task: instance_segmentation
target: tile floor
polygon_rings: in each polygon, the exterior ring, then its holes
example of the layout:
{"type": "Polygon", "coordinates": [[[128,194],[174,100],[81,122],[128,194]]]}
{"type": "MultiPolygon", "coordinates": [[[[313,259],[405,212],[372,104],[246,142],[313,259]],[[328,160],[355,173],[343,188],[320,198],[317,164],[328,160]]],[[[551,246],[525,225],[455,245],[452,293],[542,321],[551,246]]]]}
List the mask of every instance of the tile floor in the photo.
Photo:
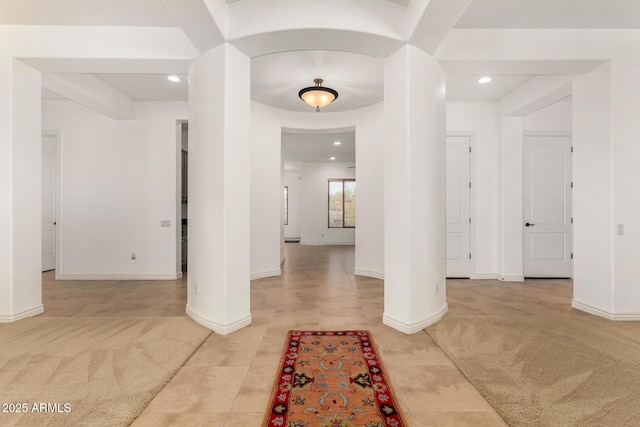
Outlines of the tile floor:
{"type": "MultiPolygon", "coordinates": [[[[382,325],[383,284],[381,280],[353,276],[354,250],[353,246],[306,246],[287,244],[283,276],[258,280],[251,282],[252,325],[228,336],[212,334],[149,405],[132,426],[139,427],[183,426],[260,427],[288,329],[371,329],[409,426],[505,426],[503,421],[425,332],[408,336],[382,325]]],[[[43,297],[47,316],[184,316],[186,278],[178,281],[94,282],[55,282],[52,273],[44,273],[43,297]]],[[[493,281],[448,280],[447,287],[450,314],[523,315],[561,312],[575,314],[569,307],[572,291],[571,282],[567,280],[534,280],[516,284],[493,281]]]]}

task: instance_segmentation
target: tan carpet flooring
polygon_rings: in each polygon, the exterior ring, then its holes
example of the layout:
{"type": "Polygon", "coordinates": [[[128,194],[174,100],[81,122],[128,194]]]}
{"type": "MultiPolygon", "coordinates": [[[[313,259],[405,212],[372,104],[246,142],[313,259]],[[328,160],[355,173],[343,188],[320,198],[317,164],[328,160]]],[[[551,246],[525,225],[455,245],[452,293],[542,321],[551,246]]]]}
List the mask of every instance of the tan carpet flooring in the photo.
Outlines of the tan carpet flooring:
{"type": "Polygon", "coordinates": [[[56,318],[36,317],[9,324],[0,324],[0,403],[28,404],[28,412],[21,414],[0,412],[0,426],[128,426],[157,393],[202,343],[211,332],[185,317],[115,318],[56,318]],[[32,412],[34,403],[58,403],[62,412],[64,403],[70,404],[70,412],[52,413],[32,412]]]}
{"type": "Polygon", "coordinates": [[[442,321],[427,329],[428,333],[453,361],[471,382],[511,426],[640,426],[640,322],[614,322],[592,316],[580,315],[534,316],[461,316],[447,315],[442,321]]]}

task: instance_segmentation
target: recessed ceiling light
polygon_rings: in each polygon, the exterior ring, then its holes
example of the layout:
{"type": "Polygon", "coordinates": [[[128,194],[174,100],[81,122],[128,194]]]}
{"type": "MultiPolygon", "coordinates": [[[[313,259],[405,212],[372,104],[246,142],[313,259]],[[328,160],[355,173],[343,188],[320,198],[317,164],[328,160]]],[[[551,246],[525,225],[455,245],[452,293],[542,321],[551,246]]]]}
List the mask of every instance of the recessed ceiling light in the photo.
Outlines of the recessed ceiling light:
{"type": "Polygon", "coordinates": [[[336,160],[336,157],[330,157],[330,160],[336,160]]]}
{"type": "Polygon", "coordinates": [[[341,142],[339,141],[335,141],[333,144],[337,146],[341,145],[341,142]]]}
{"type": "Polygon", "coordinates": [[[483,84],[489,83],[492,79],[492,78],[488,76],[483,76],[485,77],[481,77],[478,81],[478,83],[483,84]]]}
{"type": "Polygon", "coordinates": [[[174,75],[170,75],[169,77],[168,75],[168,80],[172,82],[179,82],[181,81],[180,77],[174,75]]]}

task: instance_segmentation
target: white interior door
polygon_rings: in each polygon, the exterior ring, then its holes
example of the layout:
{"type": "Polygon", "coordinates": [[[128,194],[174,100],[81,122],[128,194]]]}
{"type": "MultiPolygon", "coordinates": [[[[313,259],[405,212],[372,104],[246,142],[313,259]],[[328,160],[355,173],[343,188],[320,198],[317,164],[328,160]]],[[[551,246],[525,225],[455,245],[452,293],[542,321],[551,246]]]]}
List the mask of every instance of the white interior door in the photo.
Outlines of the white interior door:
{"type": "Polygon", "coordinates": [[[446,269],[447,277],[457,277],[466,278],[470,277],[470,220],[469,205],[470,185],[469,172],[470,150],[470,138],[466,136],[447,136],[446,141],[446,254],[447,265],[446,269]]]}
{"type": "Polygon", "coordinates": [[[527,136],[524,143],[524,277],[571,277],[572,273],[571,178],[571,138],[559,136],[527,136]]]}
{"type": "Polygon", "coordinates": [[[53,136],[43,136],[42,141],[42,271],[46,271],[55,269],[56,263],[56,207],[57,143],[57,137],[53,136]]]}

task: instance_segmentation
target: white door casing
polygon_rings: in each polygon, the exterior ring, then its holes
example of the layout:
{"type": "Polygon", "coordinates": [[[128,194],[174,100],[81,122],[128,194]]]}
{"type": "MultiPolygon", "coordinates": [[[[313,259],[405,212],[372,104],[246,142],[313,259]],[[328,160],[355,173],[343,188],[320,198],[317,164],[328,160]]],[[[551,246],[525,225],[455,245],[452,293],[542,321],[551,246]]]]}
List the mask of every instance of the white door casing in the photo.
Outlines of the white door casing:
{"type": "Polygon", "coordinates": [[[446,277],[470,278],[470,173],[470,136],[447,136],[446,141],[446,261],[446,277]]]}
{"type": "Polygon", "coordinates": [[[524,240],[524,277],[571,277],[573,269],[571,255],[572,251],[571,164],[571,136],[526,136],[524,142],[524,240]]]}
{"type": "Polygon", "coordinates": [[[42,138],[42,194],[41,204],[42,216],[42,271],[52,270],[56,268],[56,202],[57,180],[57,137],[52,135],[44,135],[42,138]]]}

